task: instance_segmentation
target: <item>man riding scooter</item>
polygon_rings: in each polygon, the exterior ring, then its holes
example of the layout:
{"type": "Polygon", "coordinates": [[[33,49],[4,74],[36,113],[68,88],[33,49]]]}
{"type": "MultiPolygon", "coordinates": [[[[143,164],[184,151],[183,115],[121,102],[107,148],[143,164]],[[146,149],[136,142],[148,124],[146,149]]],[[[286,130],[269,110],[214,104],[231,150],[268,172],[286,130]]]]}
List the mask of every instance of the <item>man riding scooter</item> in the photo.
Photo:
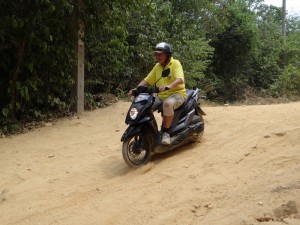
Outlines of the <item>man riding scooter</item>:
{"type": "MultiPolygon", "coordinates": [[[[153,85],[157,85],[159,92],[157,97],[156,95],[155,101],[152,108],[156,110],[159,105],[163,102],[163,115],[162,138],[161,143],[168,146],[171,142],[169,131],[174,117],[174,110],[181,106],[185,102],[186,98],[186,90],[184,80],[184,75],[181,63],[177,60],[172,57],[172,49],[170,45],[166,42],[162,42],[157,44],[154,51],[154,54],[158,62],[155,65],[150,72],[137,86],[144,86],[149,87],[153,85]],[[170,69],[169,76],[161,78],[162,71],[167,70],[165,69],[170,69]]],[[[127,95],[132,95],[132,91],[131,89],[127,95]]]]}

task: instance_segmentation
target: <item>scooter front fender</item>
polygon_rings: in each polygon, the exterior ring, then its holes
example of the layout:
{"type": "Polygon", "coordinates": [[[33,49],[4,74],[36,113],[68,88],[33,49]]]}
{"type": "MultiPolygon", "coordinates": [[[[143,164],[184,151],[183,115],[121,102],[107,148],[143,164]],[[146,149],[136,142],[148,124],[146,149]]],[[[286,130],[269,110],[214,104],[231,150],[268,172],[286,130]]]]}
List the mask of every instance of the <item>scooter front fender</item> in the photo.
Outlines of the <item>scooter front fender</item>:
{"type": "Polygon", "coordinates": [[[135,126],[130,125],[125,131],[122,136],[121,139],[122,142],[126,141],[128,139],[136,134],[142,130],[143,125],[135,126]]]}

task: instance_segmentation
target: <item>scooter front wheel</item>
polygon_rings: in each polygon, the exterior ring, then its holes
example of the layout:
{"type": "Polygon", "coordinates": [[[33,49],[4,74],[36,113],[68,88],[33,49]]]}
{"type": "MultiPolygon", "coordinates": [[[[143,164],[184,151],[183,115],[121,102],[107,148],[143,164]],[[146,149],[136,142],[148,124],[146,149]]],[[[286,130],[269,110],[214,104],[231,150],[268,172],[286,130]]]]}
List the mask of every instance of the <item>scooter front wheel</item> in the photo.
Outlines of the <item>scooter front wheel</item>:
{"type": "Polygon", "coordinates": [[[146,135],[141,133],[137,133],[136,135],[130,138],[123,142],[122,148],[122,152],[123,158],[127,165],[131,167],[139,167],[145,164],[149,161],[151,154],[151,144],[146,135]]]}

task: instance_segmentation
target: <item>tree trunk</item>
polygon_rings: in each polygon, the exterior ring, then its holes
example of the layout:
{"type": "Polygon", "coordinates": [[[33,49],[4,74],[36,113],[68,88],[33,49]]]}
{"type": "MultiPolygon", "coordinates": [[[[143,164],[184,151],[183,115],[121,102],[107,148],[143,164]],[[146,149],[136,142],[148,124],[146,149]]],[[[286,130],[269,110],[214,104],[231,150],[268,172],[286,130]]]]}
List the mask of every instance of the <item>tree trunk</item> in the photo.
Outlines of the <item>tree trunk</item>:
{"type": "MultiPolygon", "coordinates": [[[[84,36],[84,26],[83,22],[80,17],[79,13],[78,20],[78,33],[77,52],[77,56],[78,58],[76,76],[75,74],[76,92],[75,109],[76,113],[80,113],[84,111],[84,42],[82,41],[84,36]]],[[[78,0],[79,11],[83,9],[84,1],[82,0],[78,0]]]]}
{"type": "Polygon", "coordinates": [[[285,39],[286,33],[286,0],[283,0],[282,5],[282,34],[285,39]]]}

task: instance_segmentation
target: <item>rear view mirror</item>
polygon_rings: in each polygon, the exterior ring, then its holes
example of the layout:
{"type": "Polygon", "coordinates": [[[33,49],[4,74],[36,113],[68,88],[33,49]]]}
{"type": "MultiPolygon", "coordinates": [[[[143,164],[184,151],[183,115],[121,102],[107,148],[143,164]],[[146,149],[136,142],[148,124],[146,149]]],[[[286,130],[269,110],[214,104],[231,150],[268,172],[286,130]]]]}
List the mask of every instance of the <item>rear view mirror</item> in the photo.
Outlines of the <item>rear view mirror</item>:
{"type": "Polygon", "coordinates": [[[170,73],[170,68],[168,68],[162,71],[162,77],[167,77],[170,73]]]}

